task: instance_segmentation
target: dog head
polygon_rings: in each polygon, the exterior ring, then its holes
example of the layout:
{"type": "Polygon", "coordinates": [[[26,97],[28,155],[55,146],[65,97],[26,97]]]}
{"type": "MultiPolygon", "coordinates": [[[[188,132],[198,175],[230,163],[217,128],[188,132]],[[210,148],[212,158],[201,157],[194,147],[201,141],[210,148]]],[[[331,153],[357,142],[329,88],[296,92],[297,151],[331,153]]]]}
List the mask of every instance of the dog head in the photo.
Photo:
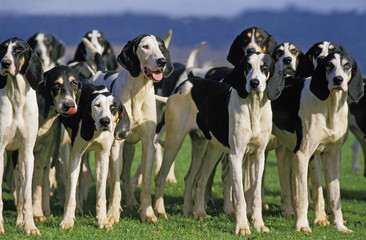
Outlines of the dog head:
{"type": "Polygon", "coordinates": [[[157,82],[165,78],[170,76],[174,69],[170,57],[168,49],[165,46],[164,41],[160,37],[152,35],[140,35],[134,39],[129,41],[124,47],[121,52],[117,59],[121,66],[128,70],[133,77],[138,77],[141,73],[145,75],[146,78],[151,80],[157,82]]]}
{"type": "Polygon", "coordinates": [[[14,77],[18,74],[24,75],[26,79],[30,85],[33,89],[37,89],[39,84],[43,81],[43,70],[42,66],[41,61],[38,56],[29,45],[27,42],[18,38],[11,38],[1,43],[0,48],[0,88],[4,88],[6,84],[8,75],[14,77]]]}
{"type": "Polygon", "coordinates": [[[254,91],[257,92],[263,92],[267,89],[267,97],[271,100],[275,100],[280,94],[284,86],[284,78],[279,66],[272,58],[269,54],[256,52],[245,55],[240,63],[234,69],[233,73],[229,82],[237,91],[240,97],[246,98],[249,93],[254,91]]]}
{"type": "Polygon", "coordinates": [[[66,66],[57,66],[46,72],[45,72],[44,76],[45,84],[40,86],[37,91],[38,95],[38,102],[40,113],[45,119],[47,118],[51,104],[55,106],[55,111],[65,117],[70,116],[76,113],[78,109],[78,104],[81,92],[81,84],[79,81],[77,73],[71,68],[66,66]]]}
{"type": "Polygon", "coordinates": [[[310,89],[313,94],[321,100],[323,101],[327,99],[331,91],[340,91],[347,92],[351,100],[356,101],[360,99],[363,95],[364,91],[362,75],[360,70],[355,60],[351,56],[348,52],[340,51],[336,51],[331,53],[322,60],[314,70],[310,85],[310,89]]]}
{"type": "Polygon", "coordinates": [[[284,75],[291,76],[300,76],[301,74],[301,66],[304,61],[305,54],[304,56],[304,54],[299,47],[292,43],[288,42],[280,44],[275,48],[275,49],[272,56],[275,62],[278,62],[284,75]]]}
{"type": "Polygon", "coordinates": [[[99,131],[107,131],[111,132],[114,131],[114,135],[116,139],[125,139],[130,132],[130,123],[129,118],[126,111],[124,107],[117,97],[113,95],[103,86],[93,86],[91,91],[87,89],[83,88],[83,90],[90,93],[82,93],[88,95],[85,100],[83,104],[87,104],[82,114],[82,124],[80,132],[81,133],[81,137],[87,141],[89,141],[93,138],[94,130],[99,131]]]}
{"type": "Polygon", "coordinates": [[[41,60],[43,65],[44,71],[47,71],[58,64],[58,60],[65,55],[65,48],[63,43],[62,43],[54,36],[52,34],[39,32],[34,35],[30,38],[27,41],[31,48],[37,53],[41,60]]]}
{"type": "MultiPolygon", "coordinates": [[[[117,63],[115,55],[112,46],[108,40],[105,34],[98,30],[91,30],[84,35],[84,38],[88,39],[94,46],[99,54],[102,56],[108,70],[115,70],[117,67],[117,63]]],[[[85,61],[90,60],[90,55],[88,51],[83,42],[81,42],[78,46],[75,54],[74,61],[78,61],[81,62],[85,61]]]]}
{"type": "Polygon", "coordinates": [[[273,36],[268,33],[264,29],[256,27],[250,27],[242,32],[241,34],[236,37],[230,48],[229,53],[226,59],[235,66],[239,63],[243,56],[249,53],[254,52],[258,52],[267,53],[272,55],[274,49],[277,45],[277,43],[273,36]]]}

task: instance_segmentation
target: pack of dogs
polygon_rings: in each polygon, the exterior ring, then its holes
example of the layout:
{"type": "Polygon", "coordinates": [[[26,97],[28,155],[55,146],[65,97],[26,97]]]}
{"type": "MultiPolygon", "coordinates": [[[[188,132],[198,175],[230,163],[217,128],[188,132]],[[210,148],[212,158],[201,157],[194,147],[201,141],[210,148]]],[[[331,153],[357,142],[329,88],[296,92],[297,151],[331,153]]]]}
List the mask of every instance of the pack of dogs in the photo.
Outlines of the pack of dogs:
{"type": "MultiPolygon", "coordinates": [[[[316,43],[305,53],[295,43],[287,42],[279,44],[271,34],[259,27],[249,27],[235,37],[228,52],[227,61],[233,67],[196,66],[195,58],[204,41],[192,51],[186,63],[172,62],[168,49],[172,32],[164,40],[158,36],[150,34],[136,36],[125,44],[117,57],[105,34],[98,30],[91,30],[85,34],[77,48],[74,58],[66,64],[64,60],[65,45],[51,33],[38,32],[27,41],[17,38],[6,39],[0,46],[0,184],[4,179],[13,195],[17,211],[16,225],[22,228],[27,235],[41,235],[34,222],[44,222],[51,213],[50,198],[52,191],[51,169],[55,168],[60,204],[65,208],[60,227],[64,229],[73,228],[76,213],[82,212],[82,203],[86,198],[93,178],[90,172],[88,151],[95,153],[96,217],[98,228],[112,229],[119,221],[122,209],[121,178],[128,207],[139,209],[141,221],[156,223],[159,217],[168,218],[164,203],[165,182],[175,182],[174,161],[187,134],[190,136],[192,149],[190,168],[185,178],[183,214],[198,219],[208,220],[205,205],[212,200],[212,184],[218,162],[222,162],[222,178],[225,214],[235,214],[235,234],[247,236],[251,235],[250,224],[257,232],[269,232],[262,215],[262,210],[269,207],[265,200],[264,182],[266,159],[269,151],[275,150],[281,188],[282,216],[296,218],[295,231],[311,232],[307,215],[310,204],[314,209],[314,225],[327,226],[331,218],[336,231],[353,232],[345,226],[342,214],[339,177],[342,146],[347,138],[349,128],[359,140],[354,145],[366,150],[364,79],[356,61],[347,49],[334,42],[326,41],[316,43]],[[131,178],[131,167],[137,143],[141,141],[142,158],[138,171],[131,178]],[[155,200],[153,205],[151,194],[152,171],[155,160],[155,200]],[[324,200],[321,178],[323,169],[328,199],[324,200]],[[142,183],[139,203],[132,189],[142,183]],[[107,184],[110,188],[107,207],[107,184]],[[161,139],[165,131],[165,140],[161,139]]],[[[4,235],[3,201],[0,199],[0,235],[4,235]]]]}

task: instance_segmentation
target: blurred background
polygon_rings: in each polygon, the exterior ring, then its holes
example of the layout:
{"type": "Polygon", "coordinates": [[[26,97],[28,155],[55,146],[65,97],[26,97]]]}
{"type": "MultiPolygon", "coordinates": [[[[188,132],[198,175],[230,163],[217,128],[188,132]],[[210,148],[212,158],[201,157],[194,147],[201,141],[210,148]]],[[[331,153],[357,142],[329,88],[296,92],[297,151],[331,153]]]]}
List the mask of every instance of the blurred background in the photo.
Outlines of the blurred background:
{"type": "Polygon", "coordinates": [[[169,29],[173,30],[170,50],[173,61],[185,62],[191,49],[202,41],[207,41],[206,45],[201,48],[197,58],[199,63],[206,61],[221,65],[227,65],[226,57],[230,46],[235,37],[245,29],[252,26],[262,27],[275,37],[278,43],[287,42],[293,42],[305,52],[315,43],[323,40],[334,41],[348,48],[363,70],[366,71],[366,0],[309,0],[305,1],[285,0],[274,1],[270,0],[254,1],[244,0],[136,0],[50,0],[1,0],[0,7],[0,40],[16,36],[26,40],[35,33],[41,31],[52,33],[65,43],[67,50],[65,62],[73,57],[75,50],[83,35],[90,30],[97,29],[105,33],[107,37],[114,47],[116,56],[127,41],[141,34],[149,33],[158,35],[164,38],[169,29]]]}

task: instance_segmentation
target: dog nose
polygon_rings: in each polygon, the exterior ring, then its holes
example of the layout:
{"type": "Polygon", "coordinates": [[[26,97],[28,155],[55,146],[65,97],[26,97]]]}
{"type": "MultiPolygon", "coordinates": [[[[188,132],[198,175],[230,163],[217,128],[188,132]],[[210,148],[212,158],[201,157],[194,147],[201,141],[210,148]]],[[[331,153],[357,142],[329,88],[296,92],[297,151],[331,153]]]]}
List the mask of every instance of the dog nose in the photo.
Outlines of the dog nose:
{"type": "Polygon", "coordinates": [[[1,63],[1,66],[6,69],[10,67],[11,65],[11,61],[8,59],[3,59],[1,63]]]}
{"type": "Polygon", "coordinates": [[[343,77],[339,76],[337,76],[333,78],[333,81],[335,85],[341,85],[343,81],[343,77]]]}
{"type": "Polygon", "coordinates": [[[257,79],[254,79],[250,80],[250,86],[254,89],[256,89],[259,85],[260,81],[257,79]]]}
{"type": "Polygon", "coordinates": [[[247,50],[247,54],[256,52],[257,51],[253,48],[248,48],[247,50]]]}
{"type": "Polygon", "coordinates": [[[65,112],[69,110],[71,108],[75,108],[75,104],[72,102],[67,102],[65,103],[64,103],[62,107],[65,112]]]}
{"type": "Polygon", "coordinates": [[[167,64],[167,60],[164,58],[159,58],[158,60],[157,58],[157,63],[159,67],[163,67],[167,64]]]}
{"type": "Polygon", "coordinates": [[[287,57],[283,58],[283,63],[287,65],[288,65],[292,62],[292,58],[290,57],[287,57]]]}
{"type": "Polygon", "coordinates": [[[101,126],[106,127],[110,124],[110,119],[108,117],[104,117],[99,120],[99,121],[101,125],[101,126]]]}

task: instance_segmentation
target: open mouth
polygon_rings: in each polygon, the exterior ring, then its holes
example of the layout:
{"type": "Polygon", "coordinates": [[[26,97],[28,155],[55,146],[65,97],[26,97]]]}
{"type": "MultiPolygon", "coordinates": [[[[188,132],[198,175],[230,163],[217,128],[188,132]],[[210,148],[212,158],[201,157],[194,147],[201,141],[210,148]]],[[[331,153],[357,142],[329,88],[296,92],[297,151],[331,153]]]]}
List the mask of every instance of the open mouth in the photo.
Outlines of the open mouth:
{"type": "Polygon", "coordinates": [[[150,70],[149,68],[145,67],[144,69],[144,73],[147,78],[154,81],[158,81],[162,80],[163,76],[163,71],[159,69],[160,70],[154,71],[150,70]]]}
{"type": "Polygon", "coordinates": [[[73,115],[77,112],[77,109],[75,108],[70,108],[65,112],[61,113],[61,115],[67,117],[73,115]]]}
{"type": "Polygon", "coordinates": [[[283,73],[287,75],[293,76],[295,72],[292,68],[288,66],[284,66],[283,73]]]}
{"type": "Polygon", "coordinates": [[[343,87],[342,85],[339,85],[335,86],[331,89],[336,90],[342,90],[343,92],[347,92],[346,91],[343,87]]]}

